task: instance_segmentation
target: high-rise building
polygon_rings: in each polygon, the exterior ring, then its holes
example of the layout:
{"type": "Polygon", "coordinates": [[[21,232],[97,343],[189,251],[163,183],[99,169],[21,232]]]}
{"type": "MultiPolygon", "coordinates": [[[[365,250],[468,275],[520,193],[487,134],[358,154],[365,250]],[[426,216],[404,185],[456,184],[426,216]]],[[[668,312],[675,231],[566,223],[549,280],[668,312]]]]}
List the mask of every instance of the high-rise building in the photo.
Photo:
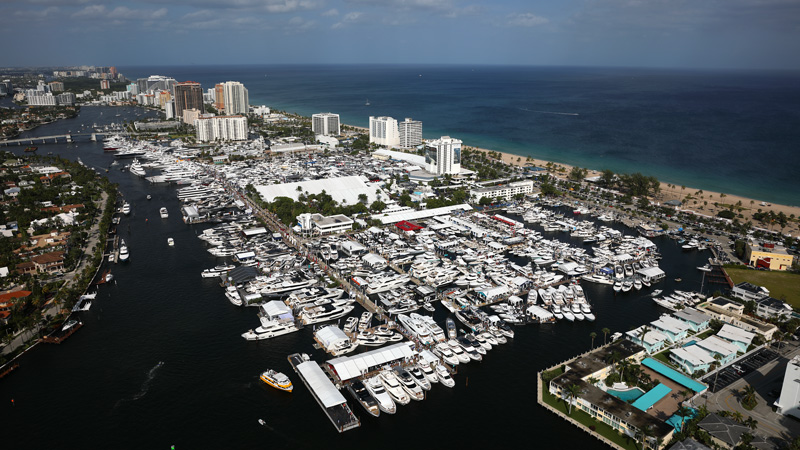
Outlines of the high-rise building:
{"type": "Polygon", "coordinates": [[[105,89],[110,89],[110,81],[108,80],[101,80],[100,83],[100,89],[107,90],[105,89]]]}
{"type": "Polygon", "coordinates": [[[225,113],[226,115],[247,114],[249,111],[249,98],[248,91],[241,82],[230,81],[223,83],[223,101],[225,113]]]}
{"type": "Polygon", "coordinates": [[[64,83],[59,81],[55,81],[48,83],[48,84],[50,88],[51,92],[60,92],[64,91],[64,83]]]}
{"type": "Polygon", "coordinates": [[[165,114],[165,118],[169,120],[175,117],[174,112],[174,102],[172,100],[165,102],[164,108],[165,114]]]}
{"type": "Polygon", "coordinates": [[[224,85],[221,83],[215,85],[214,92],[214,106],[217,111],[222,111],[224,108],[224,85]]]}
{"type": "Polygon", "coordinates": [[[449,174],[457,174],[460,172],[461,152],[461,140],[451,138],[448,136],[444,136],[438,139],[427,142],[425,156],[426,164],[428,164],[428,171],[434,174],[440,175],[449,174]]]}
{"type": "Polygon", "coordinates": [[[327,113],[312,114],[312,131],[317,135],[331,135],[338,136],[340,134],[340,123],[338,114],[327,113]]]}
{"type": "Polygon", "coordinates": [[[58,104],[68,106],[73,106],[75,103],[76,99],[76,95],[72,93],[68,92],[57,95],[57,100],[58,104]]]}
{"type": "Polygon", "coordinates": [[[205,115],[196,119],[194,123],[196,130],[196,137],[198,141],[203,142],[222,140],[243,140],[247,139],[247,118],[243,116],[213,116],[205,115]]]}
{"type": "Polygon", "coordinates": [[[154,75],[147,78],[139,78],[136,82],[139,88],[139,93],[147,93],[148,91],[163,90],[173,90],[176,83],[176,79],[158,75],[154,75]]]}
{"type": "Polygon", "coordinates": [[[130,92],[134,96],[139,94],[140,93],[138,84],[134,82],[132,82],[126,86],[126,90],[130,92]]]}
{"type": "Polygon", "coordinates": [[[191,81],[176,83],[174,87],[175,115],[178,117],[183,117],[183,111],[189,109],[197,109],[201,114],[205,112],[202,87],[199,83],[191,81]]]}
{"type": "Polygon", "coordinates": [[[379,117],[370,116],[369,123],[370,138],[369,142],[388,147],[395,147],[399,146],[399,140],[398,125],[396,120],[390,117],[383,116],[379,117]]]}
{"type": "Polygon", "coordinates": [[[421,145],[422,141],[422,121],[415,121],[410,118],[406,118],[403,122],[398,122],[399,134],[399,146],[402,148],[412,148],[421,145]]]}

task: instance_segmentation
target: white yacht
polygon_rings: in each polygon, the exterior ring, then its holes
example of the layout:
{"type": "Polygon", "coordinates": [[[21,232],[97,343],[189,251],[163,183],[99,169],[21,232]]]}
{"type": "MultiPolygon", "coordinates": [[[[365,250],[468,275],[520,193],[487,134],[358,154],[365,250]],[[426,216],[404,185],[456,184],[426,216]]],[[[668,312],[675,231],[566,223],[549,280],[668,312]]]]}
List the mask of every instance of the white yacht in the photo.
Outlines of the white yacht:
{"type": "Polygon", "coordinates": [[[129,168],[130,173],[131,173],[139,177],[143,177],[147,174],[144,168],[138,160],[139,159],[134,159],[129,168]]]}
{"type": "Polygon", "coordinates": [[[446,343],[458,359],[460,363],[468,363],[471,359],[470,355],[468,355],[455,339],[451,339],[446,343]]]}
{"type": "Polygon", "coordinates": [[[394,414],[396,411],[396,406],[394,401],[381,382],[378,375],[365,379],[364,383],[367,389],[373,397],[377,401],[379,409],[383,412],[389,414],[394,414]]]}
{"type": "Polygon", "coordinates": [[[405,327],[408,332],[416,336],[424,346],[430,344],[434,341],[433,340],[430,329],[421,321],[410,317],[400,313],[397,317],[398,321],[405,327]]]}
{"type": "Polygon", "coordinates": [[[299,313],[299,316],[303,323],[303,324],[308,325],[337,319],[346,315],[354,309],[354,306],[350,305],[343,305],[337,306],[330,304],[323,305],[317,305],[303,308],[299,313]]]}
{"type": "Polygon", "coordinates": [[[425,395],[422,388],[416,382],[413,377],[406,369],[401,366],[395,366],[393,369],[397,379],[403,388],[413,400],[420,401],[424,399],[425,395]]]}
{"type": "Polygon", "coordinates": [[[434,349],[434,353],[441,357],[445,362],[449,364],[454,366],[460,364],[460,358],[457,356],[455,354],[447,343],[438,343],[434,349]]]}
{"type": "Polygon", "coordinates": [[[129,215],[131,211],[131,207],[129,203],[127,202],[125,202],[122,207],[121,210],[121,212],[125,215],[129,215]]]}
{"type": "Polygon", "coordinates": [[[393,371],[389,370],[382,370],[379,376],[382,383],[386,390],[396,402],[402,405],[405,405],[409,403],[411,399],[409,395],[400,383],[393,371]]]}
{"type": "Polygon", "coordinates": [[[173,247],[174,247],[174,239],[171,237],[170,236],[167,240],[167,242],[168,246],[173,247]]]}
{"type": "Polygon", "coordinates": [[[418,364],[414,364],[405,368],[413,378],[417,385],[426,391],[431,389],[431,382],[418,364]]]}
{"type": "Polygon", "coordinates": [[[418,364],[421,370],[426,377],[430,383],[438,383],[439,379],[436,373],[427,361],[421,358],[418,364]]]}
{"type": "Polygon", "coordinates": [[[128,260],[130,255],[129,252],[128,248],[123,238],[120,242],[119,253],[119,261],[124,261],[128,260]]]}
{"type": "Polygon", "coordinates": [[[374,279],[369,282],[367,290],[367,294],[373,294],[390,290],[397,288],[406,284],[411,280],[407,275],[396,275],[378,279],[374,279]]]}
{"type": "Polygon", "coordinates": [[[161,207],[159,211],[161,219],[167,219],[169,216],[168,211],[166,207],[161,207]]]}
{"type": "Polygon", "coordinates": [[[451,388],[455,386],[455,382],[450,375],[449,371],[445,367],[441,365],[436,365],[436,373],[438,377],[441,384],[447,387],[451,388]]]}

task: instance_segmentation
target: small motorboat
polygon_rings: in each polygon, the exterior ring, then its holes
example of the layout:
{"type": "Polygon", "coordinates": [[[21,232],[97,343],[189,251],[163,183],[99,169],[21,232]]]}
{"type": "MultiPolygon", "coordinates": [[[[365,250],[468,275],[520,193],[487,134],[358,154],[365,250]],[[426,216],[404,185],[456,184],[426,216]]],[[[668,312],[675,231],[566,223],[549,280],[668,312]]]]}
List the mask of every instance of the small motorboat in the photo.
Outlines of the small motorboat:
{"type": "Polygon", "coordinates": [[[110,272],[106,274],[104,280],[105,278],[105,282],[107,283],[112,281],[114,277],[113,278],[113,274],[111,274],[110,272]]]}
{"type": "MultiPolygon", "coordinates": [[[[152,197],[149,193],[146,197],[147,200],[151,200],[152,198],[152,197]]],[[[260,418],[259,420],[261,420],[260,418]]]]}
{"type": "Polygon", "coordinates": [[[258,423],[263,426],[267,425],[266,424],[266,422],[262,419],[258,419],[258,423]]]}
{"type": "Polygon", "coordinates": [[[174,245],[174,241],[173,238],[169,237],[167,240],[168,245],[171,247],[175,246],[174,245]]]}

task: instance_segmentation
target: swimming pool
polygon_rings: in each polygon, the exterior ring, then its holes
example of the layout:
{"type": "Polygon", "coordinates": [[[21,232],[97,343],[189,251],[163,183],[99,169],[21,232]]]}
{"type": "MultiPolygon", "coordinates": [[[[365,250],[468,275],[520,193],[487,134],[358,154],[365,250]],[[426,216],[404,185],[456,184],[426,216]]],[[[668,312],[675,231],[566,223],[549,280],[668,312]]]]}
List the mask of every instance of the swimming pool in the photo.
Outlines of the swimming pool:
{"type": "Polygon", "coordinates": [[[645,393],[643,390],[637,387],[632,389],[624,390],[618,390],[608,389],[607,392],[612,395],[626,402],[631,402],[636,400],[640,397],[645,393]]]}

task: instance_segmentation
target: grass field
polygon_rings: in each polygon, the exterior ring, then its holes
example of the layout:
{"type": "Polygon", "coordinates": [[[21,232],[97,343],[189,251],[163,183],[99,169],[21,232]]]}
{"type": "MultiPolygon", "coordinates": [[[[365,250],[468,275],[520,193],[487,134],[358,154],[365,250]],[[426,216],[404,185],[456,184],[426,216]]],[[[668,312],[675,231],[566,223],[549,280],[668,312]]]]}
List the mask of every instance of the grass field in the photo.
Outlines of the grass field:
{"type": "Polygon", "coordinates": [[[796,310],[800,310],[800,274],[781,272],[749,269],[738,267],[732,267],[726,266],[725,270],[735,284],[742,282],[749,282],[769,289],[771,297],[778,299],[782,299],[796,310]]]}

